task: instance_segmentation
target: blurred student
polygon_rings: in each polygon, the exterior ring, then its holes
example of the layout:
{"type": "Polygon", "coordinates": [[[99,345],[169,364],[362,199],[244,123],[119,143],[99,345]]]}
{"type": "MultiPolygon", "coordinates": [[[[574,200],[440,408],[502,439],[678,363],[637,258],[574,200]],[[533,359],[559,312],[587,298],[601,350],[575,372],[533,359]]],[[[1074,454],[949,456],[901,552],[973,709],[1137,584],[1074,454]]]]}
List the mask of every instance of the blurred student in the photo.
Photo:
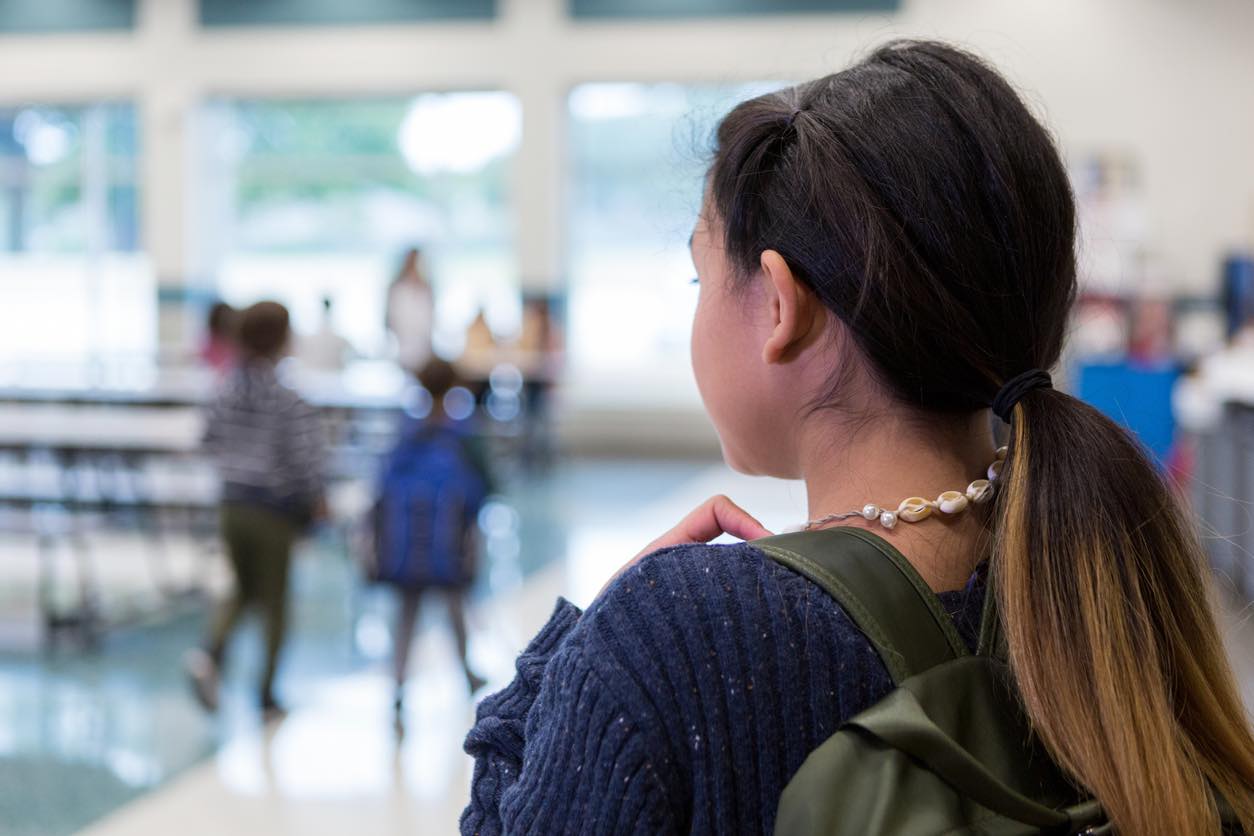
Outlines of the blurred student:
{"type": "Polygon", "coordinates": [[[411,248],[405,255],[401,266],[388,291],[385,321],[386,327],[396,340],[398,362],[405,371],[415,374],[423,368],[432,355],[432,333],[434,318],[434,297],[432,288],[426,276],[423,256],[419,249],[411,248]]]}
{"type": "Polygon", "coordinates": [[[354,353],[351,343],[335,330],[333,319],[333,300],[325,296],[322,301],[322,317],[316,332],[300,340],[299,360],[305,368],[319,371],[334,372],[342,371],[354,353]]]}
{"type": "Polygon", "coordinates": [[[239,313],[230,305],[219,300],[211,306],[207,318],[205,335],[198,352],[198,357],[202,363],[220,374],[229,372],[236,360],[235,332],[239,313]]]}
{"type": "Polygon", "coordinates": [[[417,377],[432,399],[429,416],[404,428],[401,439],[385,461],[378,497],[371,514],[373,547],[370,579],[395,587],[401,600],[394,643],[395,711],[398,731],[402,731],[403,691],[412,639],[422,594],[430,589],[444,592],[464,674],[472,694],[484,684],[467,661],[466,593],[476,576],[478,543],[475,535],[478,513],[491,489],[489,469],[462,422],[451,418],[442,403],[457,384],[456,372],[450,364],[437,358],[430,360],[417,377]]]}
{"type": "Polygon", "coordinates": [[[517,344],[517,361],[524,378],[523,388],[526,418],[523,423],[524,435],[523,460],[526,465],[546,464],[553,459],[554,441],[552,433],[551,404],[555,381],[560,377],[563,360],[562,330],[555,320],[552,301],[544,297],[532,297],[524,301],[522,325],[517,344]]]}
{"type": "Polygon", "coordinates": [[[198,698],[209,711],[217,708],[219,678],[227,645],[244,610],[255,606],[264,616],[266,627],[266,659],[258,694],[261,707],[267,718],[282,713],[273,688],[286,628],[289,569],[293,544],[299,533],[325,511],[324,482],[325,441],[318,411],[277,379],[276,366],[287,350],[291,335],[288,311],[276,302],[260,302],[242,312],[238,332],[240,362],[209,408],[204,446],[214,459],[222,484],[221,528],[235,580],[233,593],[220,609],[201,650],[189,652],[186,662],[198,698]]]}
{"type": "Polygon", "coordinates": [[[499,348],[496,338],[487,320],[486,311],[481,308],[467,328],[464,349],[464,355],[479,363],[491,364],[494,360],[499,348]]]}

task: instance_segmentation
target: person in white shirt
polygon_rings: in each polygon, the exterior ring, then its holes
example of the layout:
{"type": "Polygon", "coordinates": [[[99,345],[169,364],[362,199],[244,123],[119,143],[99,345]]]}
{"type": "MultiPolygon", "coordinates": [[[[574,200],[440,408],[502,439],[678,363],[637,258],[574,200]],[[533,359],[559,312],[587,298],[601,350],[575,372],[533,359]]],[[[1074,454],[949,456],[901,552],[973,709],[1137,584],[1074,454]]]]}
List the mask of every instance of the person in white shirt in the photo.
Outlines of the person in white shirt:
{"type": "Polygon", "coordinates": [[[387,299],[386,326],[396,341],[398,363],[407,371],[415,373],[424,367],[432,355],[432,333],[434,310],[433,290],[425,275],[424,264],[421,251],[413,247],[406,254],[400,270],[390,286],[387,299]]]}
{"type": "Polygon", "coordinates": [[[299,346],[299,358],[302,365],[308,369],[333,372],[341,371],[355,352],[350,342],[336,332],[333,324],[332,301],[328,296],[322,300],[323,308],[322,319],[316,332],[302,339],[299,346]]]}

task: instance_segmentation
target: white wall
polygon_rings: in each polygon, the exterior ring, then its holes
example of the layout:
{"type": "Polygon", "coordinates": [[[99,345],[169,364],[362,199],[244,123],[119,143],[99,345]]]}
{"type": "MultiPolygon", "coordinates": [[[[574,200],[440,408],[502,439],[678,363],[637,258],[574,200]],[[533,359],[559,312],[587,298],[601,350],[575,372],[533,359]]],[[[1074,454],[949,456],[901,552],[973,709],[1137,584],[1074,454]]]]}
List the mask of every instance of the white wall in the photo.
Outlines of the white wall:
{"type": "Polygon", "coordinates": [[[388,92],[495,86],[516,92],[525,108],[525,135],[514,170],[520,273],[530,283],[560,279],[562,271],[561,210],[564,92],[583,80],[729,80],[806,77],[834,71],[873,44],[895,34],[951,38],[985,53],[1028,93],[1067,149],[1123,148],[1141,160],[1154,248],[1184,288],[1208,291],[1215,281],[1217,253],[1254,235],[1254,4],[1241,0],[909,0],[897,16],[818,16],[685,22],[576,24],[564,16],[565,0],[501,0],[502,15],[495,23],[202,31],[196,27],[194,0],[141,0],[140,28],[133,34],[0,37],[0,101],[79,101],[99,97],[133,97],[140,105],[144,161],[143,228],[146,247],[163,282],[175,281],[197,266],[185,232],[197,222],[194,196],[186,185],[190,113],[201,96],[217,93],[249,95],[388,92]]]}

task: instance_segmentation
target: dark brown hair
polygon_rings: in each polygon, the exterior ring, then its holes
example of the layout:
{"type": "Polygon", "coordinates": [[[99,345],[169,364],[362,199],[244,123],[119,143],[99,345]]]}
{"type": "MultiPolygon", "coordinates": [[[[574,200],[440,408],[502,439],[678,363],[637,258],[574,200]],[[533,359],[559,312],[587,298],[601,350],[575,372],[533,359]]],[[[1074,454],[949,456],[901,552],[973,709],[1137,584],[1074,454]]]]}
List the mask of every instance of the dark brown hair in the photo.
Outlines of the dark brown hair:
{"type": "Polygon", "coordinates": [[[290,335],[290,320],[288,310],[281,304],[271,301],[261,301],[247,308],[239,315],[238,340],[240,348],[246,359],[275,359],[280,355],[287,343],[290,335]]]}
{"type": "Polygon", "coordinates": [[[432,357],[418,372],[416,376],[419,382],[434,400],[439,400],[453,388],[461,383],[460,378],[454,366],[448,362],[438,357],[432,357]]]}
{"type": "Polygon", "coordinates": [[[219,300],[210,307],[207,318],[207,327],[208,333],[218,338],[229,339],[233,337],[238,313],[232,306],[219,300]]]}
{"type": "MultiPolygon", "coordinates": [[[[848,330],[880,386],[897,401],[922,414],[968,413],[988,407],[1004,381],[1030,369],[1050,369],[1058,360],[1076,287],[1074,206],[1067,175],[1050,137],[1003,78],[978,58],[943,43],[900,41],[885,45],[846,71],[741,103],[721,123],[709,179],[711,216],[721,225],[728,257],[743,280],[757,273],[762,251],[773,248],[848,330]]],[[[1097,795],[1120,833],[1216,833],[1219,826],[1211,785],[1235,807],[1247,832],[1254,832],[1254,740],[1217,630],[1207,592],[1204,557],[1192,525],[1156,469],[1127,433],[1095,410],[1059,390],[1035,389],[1013,408],[1003,486],[998,495],[991,572],[1016,679],[1034,727],[1071,778],[1097,795]]]]}

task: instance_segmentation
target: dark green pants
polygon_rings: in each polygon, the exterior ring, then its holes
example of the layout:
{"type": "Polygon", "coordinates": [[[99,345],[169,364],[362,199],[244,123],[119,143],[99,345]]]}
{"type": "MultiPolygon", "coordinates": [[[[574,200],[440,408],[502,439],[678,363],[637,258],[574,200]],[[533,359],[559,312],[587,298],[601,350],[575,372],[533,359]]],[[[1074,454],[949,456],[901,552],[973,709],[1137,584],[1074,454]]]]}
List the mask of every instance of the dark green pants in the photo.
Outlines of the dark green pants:
{"type": "Polygon", "coordinates": [[[272,699],[272,687],[285,634],[289,568],[296,531],[293,523],[281,515],[264,508],[239,505],[224,505],[221,515],[221,530],[235,578],[234,591],[218,612],[210,637],[208,652],[221,666],[228,641],[245,609],[254,606],[261,610],[266,626],[266,660],[261,689],[262,699],[272,699]]]}

